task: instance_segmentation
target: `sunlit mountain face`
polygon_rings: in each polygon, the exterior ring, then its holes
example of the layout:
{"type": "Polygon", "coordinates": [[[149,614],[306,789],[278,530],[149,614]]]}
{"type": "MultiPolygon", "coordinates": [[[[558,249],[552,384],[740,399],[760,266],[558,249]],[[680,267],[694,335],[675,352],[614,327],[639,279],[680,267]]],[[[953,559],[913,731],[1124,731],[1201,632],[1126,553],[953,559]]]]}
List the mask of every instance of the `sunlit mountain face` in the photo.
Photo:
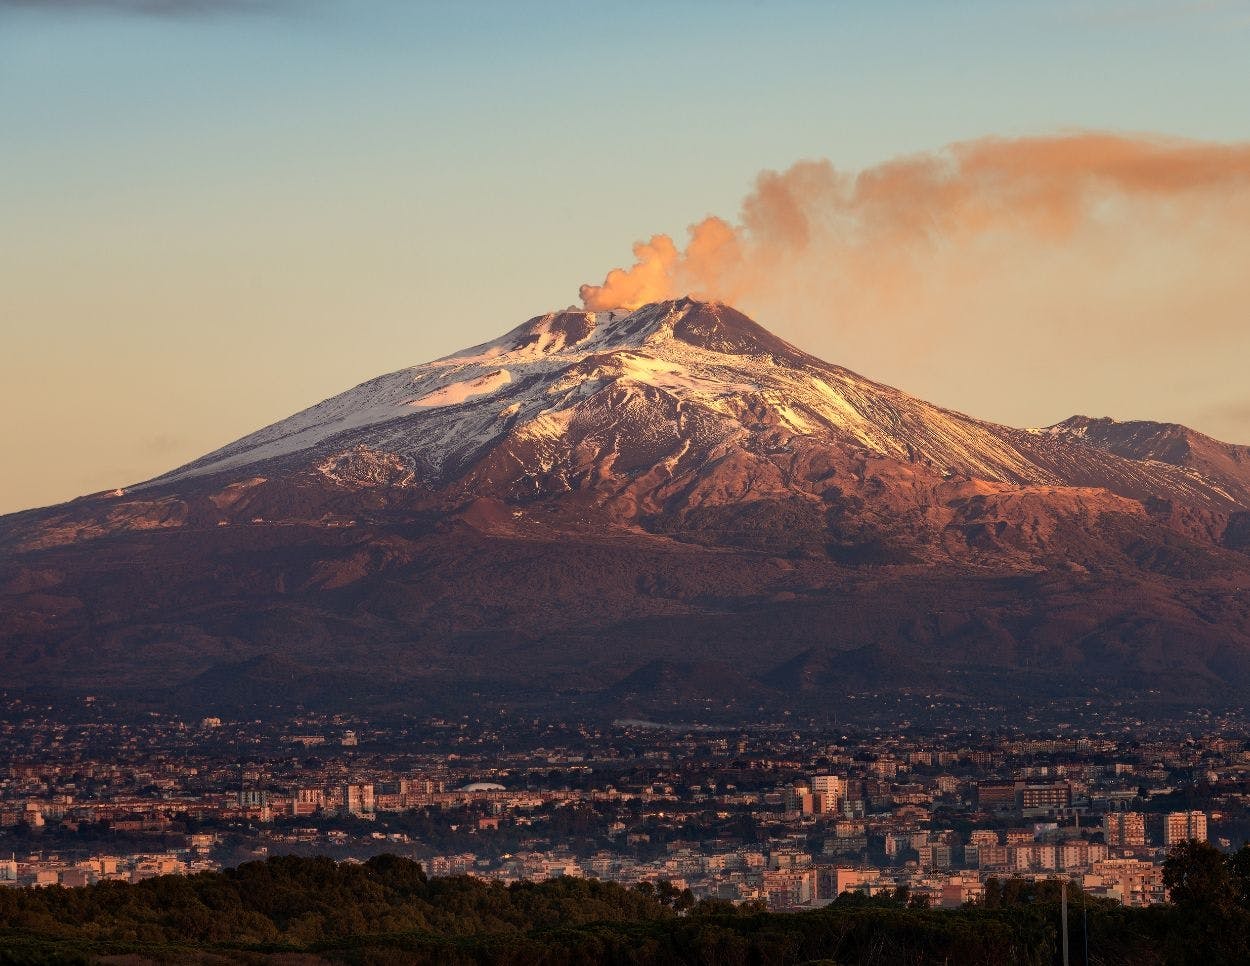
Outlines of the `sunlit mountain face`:
{"type": "Polygon", "coordinates": [[[0,649],[9,685],[72,693],[116,692],[137,700],[196,707],[355,703],[412,708],[465,708],[487,702],[539,708],[690,710],[736,717],[818,705],[872,689],[1045,699],[1058,694],[1157,696],[1159,701],[1232,700],[1250,679],[1250,448],[1224,444],[1177,425],[1075,417],[1045,429],[1011,429],[933,405],[806,354],[727,305],[683,299],[612,312],[562,311],[531,319],[492,342],[371,380],[144,484],[0,519],[0,649]]]}

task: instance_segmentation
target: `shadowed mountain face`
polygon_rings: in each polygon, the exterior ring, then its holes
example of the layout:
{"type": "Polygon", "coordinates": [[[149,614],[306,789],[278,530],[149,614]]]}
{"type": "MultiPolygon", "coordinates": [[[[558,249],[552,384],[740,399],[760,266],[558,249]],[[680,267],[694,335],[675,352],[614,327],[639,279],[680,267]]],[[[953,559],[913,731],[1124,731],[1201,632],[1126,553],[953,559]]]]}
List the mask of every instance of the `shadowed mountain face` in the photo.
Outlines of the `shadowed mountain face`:
{"type": "Polygon", "coordinates": [[[262,707],[274,702],[446,711],[482,705],[735,716],[823,706],[848,692],[897,691],[995,697],[1108,694],[1215,702],[1236,700],[1250,678],[1250,448],[1223,444],[1180,426],[1074,418],[1044,430],[1015,430],[942,409],[809,356],[727,306],[680,299],[621,314],[565,311],[532,319],[491,343],[368,382],[140,486],[0,519],[0,654],[6,687],[116,694],[192,708],[262,707]]]}

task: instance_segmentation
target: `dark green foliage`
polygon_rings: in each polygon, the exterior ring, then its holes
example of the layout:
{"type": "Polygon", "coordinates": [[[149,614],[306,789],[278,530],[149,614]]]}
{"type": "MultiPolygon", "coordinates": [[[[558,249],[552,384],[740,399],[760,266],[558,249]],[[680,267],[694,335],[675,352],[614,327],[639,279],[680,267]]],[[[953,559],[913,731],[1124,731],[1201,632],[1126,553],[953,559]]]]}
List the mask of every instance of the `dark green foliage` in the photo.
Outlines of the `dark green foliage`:
{"type": "Polygon", "coordinates": [[[1250,882],[1246,877],[1250,869],[1250,846],[1246,846],[1230,858],[1205,842],[1187,841],[1175,847],[1169,854],[1164,870],[1164,880],[1176,908],[1176,921],[1167,938],[1168,962],[1199,966],[1231,966],[1250,962],[1250,882]]]}
{"type": "MultiPolygon", "coordinates": [[[[108,883],[81,889],[0,889],[0,966],[54,962],[277,962],[310,966],[317,963],[544,966],[602,963],[626,966],[797,966],[801,964],[939,964],[1050,966],[1058,960],[1059,884],[1016,879],[989,882],[983,902],[956,910],[930,910],[904,889],[874,898],[849,893],[823,909],[785,915],[693,896],[667,882],[629,887],[571,878],[506,886],[464,877],[428,879],[417,863],[386,854],[359,865],[320,858],[279,857],[218,873],[153,879],[135,885],[108,883]]],[[[1208,847],[1189,844],[1174,851],[1165,871],[1177,903],[1149,909],[1128,909],[1069,888],[1074,963],[1084,966],[1082,929],[1088,921],[1091,963],[1115,966],[1200,963],[1204,966],[1250,962],[1250,849],[1228,858],[1208,847]]]]}
{"type": "Polygon", "coordinates": [[[1164,871],[1164,881],[1173,902],[1185,907],[1204,908],[1209,911],[1225,911],[1236,905],[1240,897],[1234,879],[1234,864],[1241,858],[1241,854],[1232,861],[1208,843],[1190,840],[1177,845],[1170,853],[1164,871]]]}

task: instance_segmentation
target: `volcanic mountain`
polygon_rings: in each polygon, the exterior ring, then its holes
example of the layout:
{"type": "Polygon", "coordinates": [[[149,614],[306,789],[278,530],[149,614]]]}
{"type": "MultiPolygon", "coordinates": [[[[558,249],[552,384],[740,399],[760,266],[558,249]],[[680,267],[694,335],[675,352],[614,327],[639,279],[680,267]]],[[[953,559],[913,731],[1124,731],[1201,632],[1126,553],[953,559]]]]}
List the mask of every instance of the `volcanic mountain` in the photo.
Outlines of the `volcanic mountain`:
{"type": "Polygon", "coordinates": [[[1233,702],[1250,679],[1250,447],[1227,445],[1177,425],[1075,417],[1045,429],[1012,429],[938,407],[810,356],[726,305],[681,299],[620,313],[556,312],[531,319],[490,343],[369,381],[151,481],[51,508],[0,517],[0,651],[6,688],[101,693],[194,707],[301,705],[463,709],[478,705],[734,714],[833,704],[848,692],[877,689],[971,696],[1130,695],[1233,702]]]}

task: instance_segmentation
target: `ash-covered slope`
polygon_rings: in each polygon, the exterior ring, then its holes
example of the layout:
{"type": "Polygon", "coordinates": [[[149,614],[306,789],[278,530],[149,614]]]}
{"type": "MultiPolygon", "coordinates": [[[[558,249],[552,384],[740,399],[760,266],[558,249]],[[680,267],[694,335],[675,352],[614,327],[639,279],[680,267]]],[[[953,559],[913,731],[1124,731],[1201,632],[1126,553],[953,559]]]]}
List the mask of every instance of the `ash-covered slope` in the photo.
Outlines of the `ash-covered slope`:
{"type": "Polygon", "coordinates": [[[1117,422],[1111,419],[1074,416],[1048,429],[1049,433],[1068,442],[1083,442],[1132,461],[1177,466],[1217,488],[1228,501],[1241,506],[1250,505],[1250,446],[1224,443],[1179,424],[1148,421],[1117,422]]]}
{"type": "MultiPolygon", "coordinates": [[[[1044,430],[1015,430],[949,411],[807,355],[728,306],[682,299],[623,314],[565,311],[533,318],[490,343],[372,380],[141,486],[0,520],[0,652],[14,686],[165,687],[175,701],[225,700],[232,694],[328,702],[341,692],[368,700],[503,701],[645,704],[647,669],[663,669],[666,714],[691,680],[720,668],[730,706],[808,702],[882,677],[854,655],[891,653],[890,687],[911,674],[918,686],[1037,691],[1169,687],[1224,697],[1250,678],[1250,520],[1245,451],[1176,427],[1073,419],[1044,430]],[[796,669],[815,653],[821,673],[796,669]],[[803,688],[778,686],[799,673],[803,688]]],[[[690,688],[706,712],[709,687],[690,688]]]]}

